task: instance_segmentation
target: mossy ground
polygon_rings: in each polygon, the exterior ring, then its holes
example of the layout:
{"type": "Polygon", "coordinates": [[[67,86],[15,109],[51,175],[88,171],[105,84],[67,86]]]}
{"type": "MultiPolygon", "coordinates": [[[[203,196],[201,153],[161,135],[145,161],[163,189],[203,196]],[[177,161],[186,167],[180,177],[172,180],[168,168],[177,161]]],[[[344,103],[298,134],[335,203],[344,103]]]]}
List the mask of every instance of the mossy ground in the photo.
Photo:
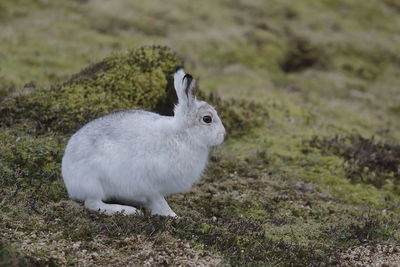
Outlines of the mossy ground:
{"type": "MultiPolygon", "coordinates": [[[[352,247],[400,242],[399,221],[400,201],[398,179],[398,145],[400,141],[400,55],[400,47],[394,38],[400,24],[399,5],[392,1],[270,1],[173,1],[167,6],[159,2],[105,1],[38,1],[19,0],[0,2],[0,52],[0,138],[0,210],[0,264],[24,265],[28,262],[37,265],[84,264],[136,265],[153,264],[205,264],[320,265],[342,263],[341,253],[352,247]],[[151,109],[162,107],[155,99],[165,99],[169,68],[182,60],[190,72],[200,77],[200,87],[223,114],[232,135],[222,147],[213,150],[209,167],[202,180],[191,192],[169,198],[170,205],[181,218],[176,220],[147,216],[139,217],[105,216],[88,212],[79,204],[68,200],[59,173],[59,159],[69,135],[85,121],[116,109],[141,107],[151,109]],[[157,81],[152,99],[130,97],[129,90],[110,100],[114,88],[106,87],[112,82],[89,75],[69,77],[91,63],[105,62],[103,58],[125,60],[130,48],[153,44],[168,45],[181,59],[169,57],[160,67],[153,61],[147,73],[157,81]],[[93,97],[80,98],[82,79],[95,81],[93,97]],[[368,151],[391,160],[395,167],[387,171],[380,164],[368,151]],[[369,143],[367,153],[343,153],[349,149],[364,148],[369,143]],[[75,90],[71,98],[63,98],[56,92],[70,92],[75,90]],[[75,110],[74,117],[63,116],[66,110],[75,110]],[[367,167],[363,163],[378,164],[377,168],[367,167]],[[217,93],[222,99],[208,94],[217,93]]],[[[123,85],[138,82],[146,89],[152,86],[145,77],[142,83],[132,76],[145,72],[142,68],[107,73],[123,85]]]]}

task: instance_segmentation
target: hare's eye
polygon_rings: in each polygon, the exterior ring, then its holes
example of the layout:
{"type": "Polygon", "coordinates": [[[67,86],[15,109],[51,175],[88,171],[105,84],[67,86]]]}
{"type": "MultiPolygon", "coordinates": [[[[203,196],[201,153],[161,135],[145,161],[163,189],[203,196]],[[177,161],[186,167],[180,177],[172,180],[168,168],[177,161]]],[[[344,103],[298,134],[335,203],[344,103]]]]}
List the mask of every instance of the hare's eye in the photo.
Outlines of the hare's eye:
{"type": "Polygon", "coordinates": [[[204,116],[203,117],[203,121],[208,124],[212,122],[212,117],[208,115],[204,116]]]}

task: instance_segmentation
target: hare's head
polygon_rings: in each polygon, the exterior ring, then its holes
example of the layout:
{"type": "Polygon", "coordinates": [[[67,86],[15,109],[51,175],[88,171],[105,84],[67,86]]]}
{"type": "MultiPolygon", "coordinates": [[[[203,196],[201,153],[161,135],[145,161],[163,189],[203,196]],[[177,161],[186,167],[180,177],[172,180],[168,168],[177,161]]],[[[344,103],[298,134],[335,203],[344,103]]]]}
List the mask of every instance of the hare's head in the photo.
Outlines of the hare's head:
{"type": "Polygon", "coordinates": [[[177,68],[177,69],[174,75],[174,84],[178,99],[178,103],[175,108],[175,116],[180,122],[182,126],[189,129],[194,134],[193,138],[199,139],[202,143],[208,146],[220,145],[223,141],[225,136],[225,129],[215,109],[206,102],[197,100],[195,95],[196,91],[196,82],[190,74],[186,74],[182,68],[177,68]]]}

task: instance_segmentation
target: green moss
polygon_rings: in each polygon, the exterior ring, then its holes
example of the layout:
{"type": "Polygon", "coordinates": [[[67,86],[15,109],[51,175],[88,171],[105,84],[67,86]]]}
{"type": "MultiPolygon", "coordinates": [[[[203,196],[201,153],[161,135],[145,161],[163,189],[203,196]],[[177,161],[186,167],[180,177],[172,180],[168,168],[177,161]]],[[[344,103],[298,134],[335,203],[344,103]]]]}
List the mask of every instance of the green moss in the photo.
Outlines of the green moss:
{"type": "MultiPolygon", "coordinates": [[[[398,145],[382,143],[377,141],[373,138],[365,138],[358,135],[342,137],[337,136],[332,138],[319,138],[315,136],[310,142],[310,146],[335,154],[344,158],[346,162],[346,175],[353,183],[362,183],[371,184],[379,188],[383,187],[385,185],[390,184],[390,187],[396,187],[400,182],[400,146],[398,145]]],[[[398,189],[393,191],[398,191],[398,189]]]]}
{"type": "MultiPolygon", "coordinates": [[[[92,65],[73,76],[64,83],[44,89],[32,87],[29,92],[4,100],[0,109],[0,117],[6,125],[21,123],[28,124],[29,132],[43,133],[50,130],[64,134],[73,132],[85,123],[97,117],[114,111],[128,109],[140,109],[151,110],[166,115],[172,115],[173,106],[176,101],[176,96],[172,83],[172,74],[175,68],[181,63],[170,49],[163,47],[151,46],[117,54],[92,65]]],[[[250,128],[260,125],[267,117],[267,112],[262,106],[248,101],[224,100],[212,93],[208,95],[200,94],[207,101],[215,105],[220,112],[223,121],[230,136],[239,136],[248,132],[250,128]]]]}
{"type": "Polygon", "coordinates": [[[23,93],[16,97],[5,100],[2,104],[0,112],[0,117],[8,126],[23,121],[29,120],[37,131],[44,132],[50,129],[62,133],[70,133],[76,130],[85,123],[97,117],[113,111],[127,109],[138,108],[152,110],[162,107],[164,113],[171,113],[173,104],[167,96],[167,90],[173,90],[172,86],[167,86],[167,81],[175,68],[180,62],[172,51],[165,47],[151,46],[153,47],[145,47],[112,56],[85,69],[81,72],[73,76],[65,83],[48,88],[40,88],[28,93],[23,93]]]}
{"type": "Polygon", "coordinates": [[[225,100],[221,99],[217,94],[211,93],[208,96],[204,97],[205,100],[215,106],[228,134],[228,137],[238,137],[243,135],[249,132],[253,128],[262,125],[268,118],[268,112],[265,107],[261,105],[251,101],[231,99],[225,100]]]}
{"type": "Polygon", "coordinates": [[[60,179],[61,163],[61,158],[63,154],[66,138],[52,135],[34,137],[18,131],[6,129],[0,132],[0,184],[4,187],[13,187],[16,192],[21,191],[28,191],[34,199],[60,200],[66,197],[66,191],[60,179]]]}

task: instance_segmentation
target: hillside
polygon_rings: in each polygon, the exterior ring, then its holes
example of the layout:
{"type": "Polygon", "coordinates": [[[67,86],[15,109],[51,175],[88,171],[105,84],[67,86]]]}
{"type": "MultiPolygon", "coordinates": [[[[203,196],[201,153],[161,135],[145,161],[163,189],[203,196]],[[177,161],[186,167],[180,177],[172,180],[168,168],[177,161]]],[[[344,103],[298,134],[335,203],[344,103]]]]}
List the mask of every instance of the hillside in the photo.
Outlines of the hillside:
{"type": "Polygon", "coordinates": [[[161,1],[47,0],[5,0],[0,5],[0,265],[108,265],[112,266],[141,265],[241,265],[245,264],[281,266],[361,265],[400,264],[400,29],[400,6],[395,0],[281,1],[242,0],[169,1],[167,5],[161,1]],[[60,161],[68,138],[83,124],[100,115],[127,108],[141,108],[170,115],[175,98],[170,82],[172,72],[177,64],[184,64],[187,71],[198,77],[201,97],[215,105],[229,133],[225,144],[212,150],[209,166],[200,183],[187,193],[170,197],[168,201],[180,218],[176,220],[154,216],[109,216],[88,212],[81,204],[68,199],[60,174],[60,161]]]}

